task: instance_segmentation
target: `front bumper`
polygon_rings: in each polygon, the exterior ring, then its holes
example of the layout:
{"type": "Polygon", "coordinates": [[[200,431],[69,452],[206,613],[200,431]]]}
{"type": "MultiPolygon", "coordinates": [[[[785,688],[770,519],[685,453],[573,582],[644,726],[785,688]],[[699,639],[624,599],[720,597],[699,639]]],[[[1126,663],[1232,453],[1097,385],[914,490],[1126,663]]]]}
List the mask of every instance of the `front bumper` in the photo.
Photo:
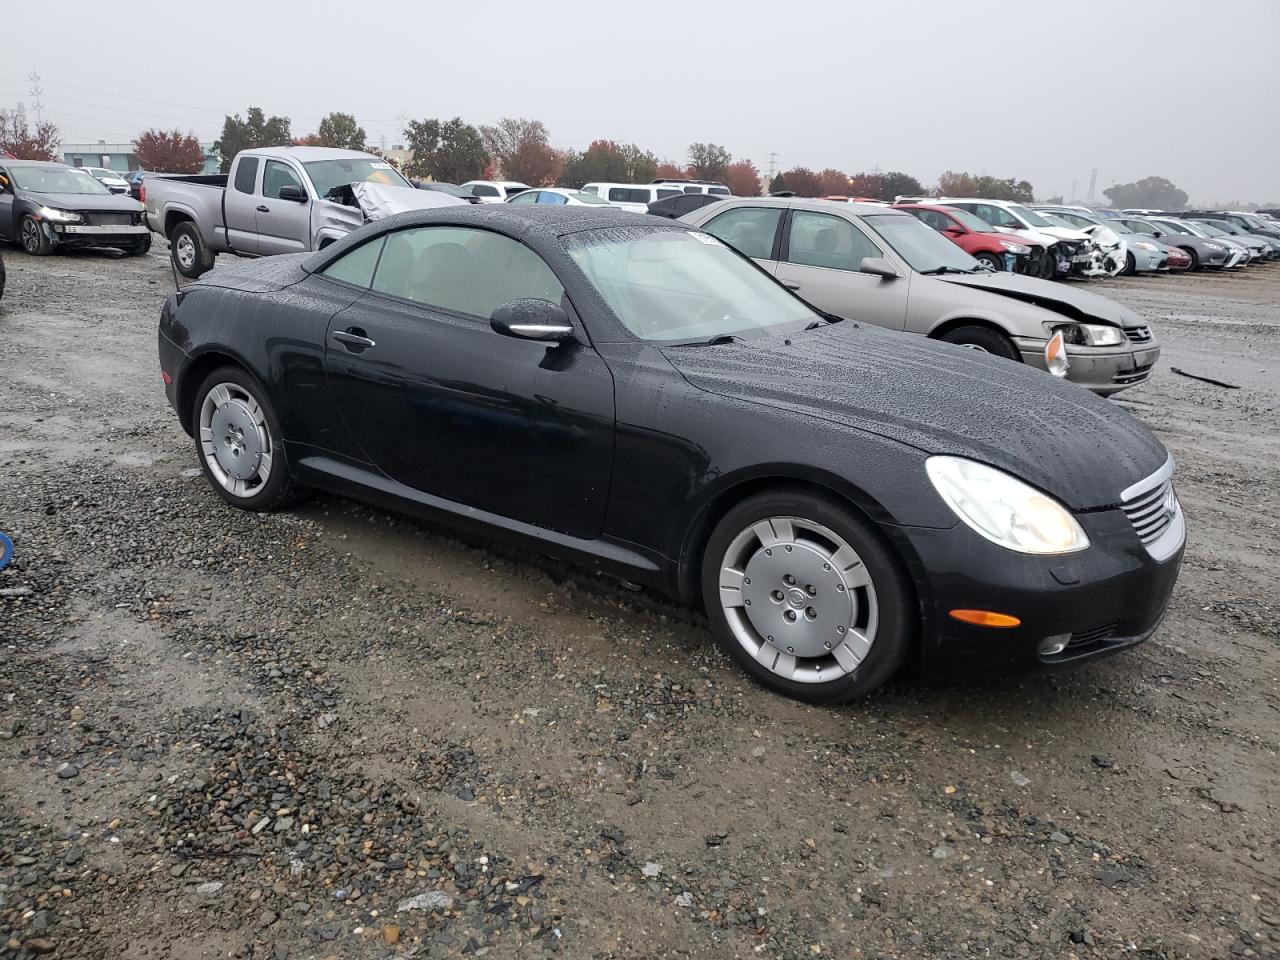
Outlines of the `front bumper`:
{"type": "Polygon", "coordinates": [[[102,225],[67,224],[43,220],[40,226],[53,246],[112,246],[122,244],[134,244],[150,234],[150,230],[145,224],[129,225],[118,224],[102,225]]]}
{"type": "MultiPolygon", "coordinates": [[[[1106,396],[1139,384],[1148,379],[1160,355],[1160,346],[1152,340],[1142,345],[1128,344],[1111,347],[1089,347],[1068,345],[1067,354],[1070,361],[1066,379],[1101,395],[1106,396]]],[[[1047,370],[1044,352],[1047,341],[1029,338],[1014,338],[1024,363],[1042,370],[1047,370]]]]}
{"type": "Polygon", "coordinates": [[[926,582],[917,583],[921,594],[923,663],[930,672],[948,673],[960,668],[1054,667],[1107,656],[1138,644],[1153,633],[1161,621],[1175,585],[1185,545],[1185,528],[1179,525],[1176,549],[1162,561],[1157,561],[1140,542],[1126,514],[1118,508],[1077,515],[1092,544],[1079,553],[1055,557],[1039,557],[1015,553],[984,540],[960,522],[950,529],[896,528],[909,539],[927,574],[926,582]],[[957,621],[948,615],[951,609],[987,609],[1015,616],[1022,622],[1014,628],[988,628],[957,621]],[[1066,645],[1059,653],[1043,653],[1041,643],[1051,638],[1066,645]]]}
{"type": "Polygon", "coordinates": [[[1165,266],[1166,255],[1159,250],[1147,251],[1131,246],[1128,251],[1134,256],[1135,272],[1145,272],[1158,270],[1165,266]]]}

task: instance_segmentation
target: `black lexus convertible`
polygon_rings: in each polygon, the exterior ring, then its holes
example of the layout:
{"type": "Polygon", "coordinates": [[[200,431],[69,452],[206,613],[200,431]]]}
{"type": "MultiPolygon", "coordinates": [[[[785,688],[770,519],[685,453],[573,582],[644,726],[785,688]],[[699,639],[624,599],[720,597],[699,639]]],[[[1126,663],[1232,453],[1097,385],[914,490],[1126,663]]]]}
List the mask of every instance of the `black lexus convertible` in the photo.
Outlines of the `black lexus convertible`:
{"type": "Polygon", "coordinates": [[[503,534],[704,606],[720,642],[753,677],[773,690],[810,701],[848,700],[880,686],[907,658],[1058,665],[1118,651],[1149,637],[1163,614],[1179,569],[1185,533],[1168,451],[1141,423],[1107,401],[1019,363],[819,314],[744,256],[688,225],[616,211],[534,205],[521,208],[461,206],[398,215],[368,226],[316,254],[275,257],[218,269],[168,299],[159,324],[159,356],[167,392],[212,487],[231,505],[256,511],[279,507],[302,484],[503,534]]]}

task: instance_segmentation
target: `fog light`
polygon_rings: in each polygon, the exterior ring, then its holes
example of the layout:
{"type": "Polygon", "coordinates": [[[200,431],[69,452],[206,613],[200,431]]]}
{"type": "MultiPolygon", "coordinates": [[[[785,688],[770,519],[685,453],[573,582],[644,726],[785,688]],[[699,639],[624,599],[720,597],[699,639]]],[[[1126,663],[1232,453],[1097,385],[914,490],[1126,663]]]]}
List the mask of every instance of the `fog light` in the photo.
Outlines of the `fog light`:
{"type": "Polygon", "coordinates": [[[1042,640],[1039,646],[1039,652],[1041,656],[1053,656],[1062,653],[1066,648],[1070,639],[1070,635],[1063,635],[1051,636],[1042,640]]]}

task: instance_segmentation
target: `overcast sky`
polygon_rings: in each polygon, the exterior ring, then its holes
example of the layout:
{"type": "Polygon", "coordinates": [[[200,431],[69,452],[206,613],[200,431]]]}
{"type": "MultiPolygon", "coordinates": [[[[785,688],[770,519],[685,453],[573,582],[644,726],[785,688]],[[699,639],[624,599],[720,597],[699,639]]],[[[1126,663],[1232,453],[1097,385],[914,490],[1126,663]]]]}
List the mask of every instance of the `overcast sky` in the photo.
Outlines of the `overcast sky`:
{"type": "Polygon", "coordinates": [[[582,149],[595,137],[635,142],[662,158],[682,162],[690,141],[715,141],[767,171],[774,152],[778,168],[902,169],[930,185],[946,168],[1029,179],[1040,196],[1085,197],[1095,166],[1098,188],[1155,174],[1171,179],[1199,201],[1280,201],[1280,3],[1275,0],[1071,0],[974,4],[937,0],[678,3],[489,2],[445,5],[399,0],[358,3],[226,0],[192,9],[164,0],[109,4],[68,1],[24,6],[22,25],[0,34],[0,109],[31,101],[29,73],[40,72],[44,117],[59,123],[65,142],[128,141],[148,125],[192,129],[204,140],[217,139],[223,116],[256,105],[291,118],[294,135],[306,134],[331,109],[355,113],[373,143],[399,144],[404,118],[461,116],[476,125],[512,115],[546,122],[556,146],[582,149]]]}

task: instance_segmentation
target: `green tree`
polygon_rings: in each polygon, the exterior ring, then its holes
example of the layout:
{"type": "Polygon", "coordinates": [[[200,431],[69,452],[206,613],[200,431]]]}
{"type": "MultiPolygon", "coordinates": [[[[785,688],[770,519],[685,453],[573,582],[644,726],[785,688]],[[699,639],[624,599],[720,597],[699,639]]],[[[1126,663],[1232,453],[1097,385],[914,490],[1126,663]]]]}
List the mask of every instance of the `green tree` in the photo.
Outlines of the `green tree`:
{"type": "Polygon", "coordinates": [[[589,182],[645,183],[653,180],[657,174],[658,164],[653,154],[643,150],[634,144],[620,144],[607,140],[595,140],[582,152],[571,152],[567,154],[560,181],[563,185],[577,188],[589,182]]]}
{"type": "Polygon", "coordinates": [[[728,166],[732,163],[732,156],[722,145],[707,143],[692,143],[689,147],[688,160],[691,174],[695,179],[714,180],[722,180],[726,174],[728,166]]]}
{"type": "Polygon", "coordinates": [[[203,151],[194,133],[183,134],[180,130],[166,131],[151,129],[143,132],[134,140],[134,152],[140,167],[144,170],[179,174],[198,174],[203,168],[205,159],[203,151]]]}
{"type": "Polygon", "coordinates": [[[783,173],[779,172],[773,177],[768,186],[768,191],[771,195],[782,192],[787,191],[788,187],[783,173]]]}
{"type": "Polygon", "coordinates": [[[1177,210],[1185,207],[1189,195],[1166,178],[1151,176],[1135,182],[1115,185],[1102,190],[1112,206],[1123,208],[1145,208],[1169,210],[1177,210]]]}
{"type": "Polygon", "coordinates": [[[292,140],[289,117],[272,116],[268,119],[259,107],[249,107],[246,118],[242,119],[239,114],[225,117],[222,133],[214,148],[221,155],[221,171],[228,171],[236,154],[242,150],[291,144],[292,140]]]}
{"type": "Polygon", "coordinates": [[[788,190],[801,197],[817,197],[822,195],[822,184],[819,175],[808,168],[798,167],[787,171],[783,174],[788,190]]]}
{"type": "Polygon", "coordinates": [[[967,173],[947,170],[939,179],[937,191],[939,196],[962,197],[972,197],[978,195],[977,186],[973,177],[967,173]]]}
{"type": "Polygon", "coordinates": [[[880,192],[873,195],[882,200],[891,201],[898,196],[919,196],[925,193],[923,185],[915,178],[907,174],[897,171],[890,171],[880,175],[880,192]]]}
{"type": "Polygon", "coordinates": [[[360,127],[353,115],[339,112],[331,112],[320,121],[316,135],[320,145],[329,147],[362,151],[366,150],[366,134],[364,129],[360,127]]]}
{"type": "Polygon", "coordinates": [[[442,182],[460,183],[481,178],[490,160],[478,129],[456,117],[447,121],[432,119],[409,122],[404,131],[408,147],[414,154],[405,171],[412,177],[429,178],[442,182]]]}

